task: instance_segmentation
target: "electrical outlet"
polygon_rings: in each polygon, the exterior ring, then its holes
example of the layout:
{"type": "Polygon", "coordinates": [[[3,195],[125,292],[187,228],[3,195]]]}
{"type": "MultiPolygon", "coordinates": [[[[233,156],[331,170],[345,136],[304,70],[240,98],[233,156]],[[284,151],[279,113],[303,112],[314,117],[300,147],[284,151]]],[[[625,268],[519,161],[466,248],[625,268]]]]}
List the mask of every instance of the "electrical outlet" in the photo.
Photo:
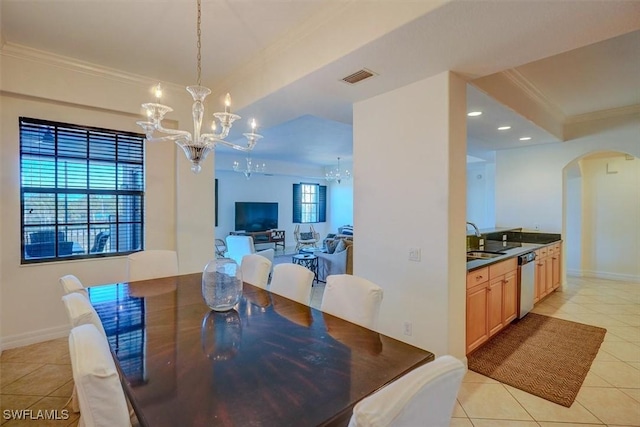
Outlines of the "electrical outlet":
{"type": "Polygon", "coordinates": [[[535,223],[534,225],[534,229],[535,231],[539,231],[540,229],[540,228],[539,224],[535,223]]]}
{"type": "Polygon", "coordinates": [[[405,321],[404,324],[404,335],[411,336],[412,336],[412,323],[408,321],[405,321]]]}
{"type": "Polygon", "coordinates": [[[409,251],[409,260],[419,262],[421,259],[421,249],[419,248],[410,248],[409,251]]]}

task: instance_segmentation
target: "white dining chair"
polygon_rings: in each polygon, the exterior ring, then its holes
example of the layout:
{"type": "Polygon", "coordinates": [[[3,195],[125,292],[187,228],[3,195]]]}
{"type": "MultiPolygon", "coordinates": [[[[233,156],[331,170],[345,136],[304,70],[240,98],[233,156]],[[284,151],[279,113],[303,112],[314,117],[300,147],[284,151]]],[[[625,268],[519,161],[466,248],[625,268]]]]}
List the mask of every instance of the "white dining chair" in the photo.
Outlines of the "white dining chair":
{"type": "Polygon", "coordinates": [[[445,355],[412,371],[365,398],[355,405],[348,427],[414,427],[418,426],[441,427],[449,427],[457,395],[466,369],[461,361],[451,356],[445,355]]]}
{"type": "Polygon", "coordinates": [[[250,254],[243,256],[241,266],[242,280],[248,283],[266,290],[272,266],[272,262],[260,255],[256,254],[250,254]]]}
{"type": "Polygon", "coordinates": [[[84,324],[72,329],[69,338],[69,348],[73,378],[75,383],[80,409],[80,420],[78,425],[89,427],[128,427],[132,424],[128,407],[117,370],[106,339],[93,324],[84,324]]]}
{"type": "Polygon", "coordinates": [[[106,339],[106,333],[100,318],[94,308],[91,304],[87,297],[77,292],[72,292],[62,297],[63,302],[72,328],[85,324],[93,324],[102,334],[106,339]]]}
{"type": "Polygon", "coordinates": [[[128,281],[146,280],[163,277],[175,276],[179,275],[177,252],[169,250],[144,250],[128,255],[128,281]]]}
{"type": "Polygon", "coordinates": [[[288,263],[284,263],[274,266],[273,273],[269,289],[270,292],[278,294],[290,299],[306,305],[310,305],[312,286],[314,278],[314,273],[307,268],[296,264],[288,263]]]}
{"type": "Polygon", "coordinates": [[[59,282],[64,290],[65,294],[76,292],[83,294],[86,298],[87,292],[85,288],[79,279],[74,275],[69,274],[59,278],[59,282]]]}
{"type": "Polygon", "coordinates": [[[375,329],[377,321],[379,310],[383,297],[383,291],[381,287],[366,279],[352,275],[342,274],[328,276],[320,308],[321,311],[341,318],[369,329],[375,329]]]}

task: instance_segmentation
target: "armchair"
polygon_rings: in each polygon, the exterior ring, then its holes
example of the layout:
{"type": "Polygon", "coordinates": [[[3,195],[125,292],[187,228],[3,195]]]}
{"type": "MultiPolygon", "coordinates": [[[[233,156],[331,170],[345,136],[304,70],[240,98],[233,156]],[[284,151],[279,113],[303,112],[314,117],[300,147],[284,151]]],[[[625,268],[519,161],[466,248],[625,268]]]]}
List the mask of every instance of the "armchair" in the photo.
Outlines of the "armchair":
{"type": "Polygon", "coordinates": [[[315,253],[318,257],[318,281],[326,282],[327,276],[337,274],[353,274],[353,241],[344,239],[343,241],[347,249],[338,252],[330,253],[315,253]]]}
{"type": "Polygon", "coordinates": [[[275,249],[268,249],[256,252],[253,239],[251,236],[230,235],[225,238],[227,249],[226,256],[234,260],[240,266],[242,263],[242,259],[245,255],[254,254],[260,255],[266,258],[273,263],[275,249]]]}
{"type": "Polygon", "coordinates": [[[310,225],[309,232],[300,232],[300,224],[296,224],[294,231],[294,237],[296,242],[296,246],[295,251],[297,252],[301,248],[307,246],[315,246],[320,241],[320,237],[319,233],[315,231],[313,225],[310,225]]]}

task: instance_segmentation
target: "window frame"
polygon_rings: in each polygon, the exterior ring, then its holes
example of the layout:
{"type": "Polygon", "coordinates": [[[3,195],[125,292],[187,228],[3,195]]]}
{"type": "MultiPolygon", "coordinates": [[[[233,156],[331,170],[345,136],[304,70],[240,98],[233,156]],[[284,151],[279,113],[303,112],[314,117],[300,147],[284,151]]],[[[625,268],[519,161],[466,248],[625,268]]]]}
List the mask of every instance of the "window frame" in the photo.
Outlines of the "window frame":
{"type": "Polygon", "coordinates": [[[326,195],[327,187],[316,183],[302,182],[298,184],[293,184],[293,223],[309,224],[326,222],[326,195]],[[309,220],[305,220],[304,205],[310,205],[315,207],[315,214],[309,220]],[[304,194],[315,194],[314,200],[309,202],[304,202],[304,194]],[[305,193],[305,186],[314,186],[317,191],[309,193],[305,193]]]}
{"type": "Polygon", "coordinates": [[[47,263],[81,259],[89,259],[127,255],[144,249],[145,224],[144,135],[137,133],[72,124],[19,116],[20,222],[21,264],[47,263]],[[53,220],[44,224],[31,224],[25,219],[26,203],[26,196],[40,193],[53,196],[53,220]],[[86,200],[86,222],[78,222],[60,221],[60,196],[77,195],[86,200]],[[27,253],[27,247],[31,242],[26,239],[31,228],[53,234],[53,256],[29,257],[27,253]],[[29,181],[25,166],[30,160],[48,162],[53,165],[53,186],[35,185],[29,181]],[[86,165],[86,181],[78,180],[79,186],[59,185],[58,176],[61,162],[68,164],[86,165]],[[91,219],[92,205],[97,196],[113,196],[115,220],[110,218],[103,221],[96,221],[91,219]],[[67,227],[78,230],[78,234],[87,233],[83,238],[86,247],[82,253],[60,254],[60,243],[69,241],[66,234],[64,240],[60,240],[60,233],[69,233],[67,227]],[[86,154],[65,155],[63,149],[73,147],[73,140],[63,141],[59,137],[59,131],[86,135],[86,154]],[[92,166],[98,175],[106,169],[113,168],[114,172],[111,179],[115,180],[114,189],[109,189],[92,187],[92,166]],[[91,252],[96,241],[100,229],[108,229],[110,245],[115,242],[115,250],[107,252],[91,252]],[[49,152],[37,153],[30,149],[28,139],[40,135],[42,139],[47,137],[47,130],[52,138],[49,143],[53,148],[49,152]],[[121,228],[127,225],[132,227],[132,243],[127,250],[119,251],[121,228]],[[128,183],[135,189],[117,189],[123,182],[122,170],[140,174],[128,183]],[[92,142],[98,151],[102,149],[112,150],[113,156],[100,153],[92,157],[92,142]],[[131,220],[120,220],[121,212],[129,213],[135,218],[131,220]],[[134,203],[134,206],[121,207],[122,203],[134,203]],[[127,154],[121,157],[120,150],[127,154]],[[134,243],[138,243],[138,247],[132,248],[134,243]]]}

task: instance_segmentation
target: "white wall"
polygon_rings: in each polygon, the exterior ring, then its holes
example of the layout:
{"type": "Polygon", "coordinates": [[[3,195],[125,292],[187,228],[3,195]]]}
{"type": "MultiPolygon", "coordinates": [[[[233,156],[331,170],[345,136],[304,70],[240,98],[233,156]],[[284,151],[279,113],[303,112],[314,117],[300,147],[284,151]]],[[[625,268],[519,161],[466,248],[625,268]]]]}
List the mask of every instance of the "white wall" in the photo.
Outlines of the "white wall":
{"type": "Polygon", "coordinates": [[[582,179],[579,165],[580,161],[575,161],[567,170],[567,177],[565,185],[566,215],[566,221],[565,234],[563,237],[565,241],[565,250],[564,254],[566,269],[567,273],[573,275],[580,274],[581,270],[582,242],[582,179]]]}
{"type": "Polygon", "coordinates": [[[467,203],[466,207],[467,211],[467,221],[474,223],[480,228],[495,228],[495,163],[479,162],[467,163],[467,203]]]}
{"type": "Polygon", "coordinates": [[[380,285],[384,290],[378,328],[380,332],[429,350],[439,355],[449,353],[464,359],[465,323],[465,288],[466,266],[465,258],[466,112],[466,83],[453,74],[447,72],[354,104],[354,225],[357,237],[354,246],[354,273],[380,285]],[[408,261],[409,248],[421,248],[421,262],[408,261]],[[403,335],[404,322],[412,322],[412,336],[403,335]]]}
{"type": "MultiPolygon", "coordinates": [[[[0,290],[2,297],[0,312],[1,323],[0,338],[3,349],[63,336],[68,333],[68,321],[61,301],[62,291],[57,279],[66,274],[76,274],[85,285],[92,285],[126,280],[126,259],[121,257],[48,263],[20,266],[19,137],[18,117],[23,116],[128,131],[141,132],[135,122],[140,119],[140,103],[151,99],[151,82],[142,78],[112,71],[39,52],[22,51],[5,47],[0,52],[1,98],[0,127],[0,247],[0,290]]],[[[213,177],[213,160],[207,162],[209,171],[197,178],[189,172],[189,164],[172,143],[146,144],[145,153],[146,202],[145,217],[145,247],[149,249],[177,249],[182,273],[199,270],[213,254],[213,179],[205,176],[213,177]]],[[[174,124],[182,122],[191,126],[190,116],[191,106],[189,95],[181,88],[165,84],[167,100],[180,113],[173,116],[174,124]]]]}
{"type": "Polygon", "coordinates": [[[602,158],[588,158],[581,161],[583,176],[583,190],[585,194],[582,206],[584,232],[583,237],[581,275],[632,280],[640,280],[640,234],[638,230],[640,226],[640,161],[636,158],[627,161],[623,155],[602,158]]]}
{"type": "MultiPolygon", "coordinates": [[[[571,131],[577,138],[567,142],[500,151],[496,152],[496,226],[500,227],[521,226],[532,230],[536,224],[544,231],[566,234],[566,226],[563,222],[565,212],[563,189],[563,169],[572,161],[593,152],[608,151],[618,151],[639,157],[640,153],[639,137],[640,133],[640,119],[637,114],[627,117],[603,120],[584,124],[582,133],[577,128],[571,131]]],[[[620,256],[629,257],[637,262],[640,256],[636,249],[629,247],[619,252],[620,256]]],[[[626,184],[625,190],[630,197],[637,197],[638,186],[632,187],[626,184]]],[[[634,230],[640,230],[640,218],[636,216],[634,230]]],[[[588,233],[600,233],[599,229],[589,229],[588,233]]],[[[601,236],[596,236],[594,240],[599,241],[601,236]]],[[[629,272],[617,272],[624,275],[629,272]]]]}

